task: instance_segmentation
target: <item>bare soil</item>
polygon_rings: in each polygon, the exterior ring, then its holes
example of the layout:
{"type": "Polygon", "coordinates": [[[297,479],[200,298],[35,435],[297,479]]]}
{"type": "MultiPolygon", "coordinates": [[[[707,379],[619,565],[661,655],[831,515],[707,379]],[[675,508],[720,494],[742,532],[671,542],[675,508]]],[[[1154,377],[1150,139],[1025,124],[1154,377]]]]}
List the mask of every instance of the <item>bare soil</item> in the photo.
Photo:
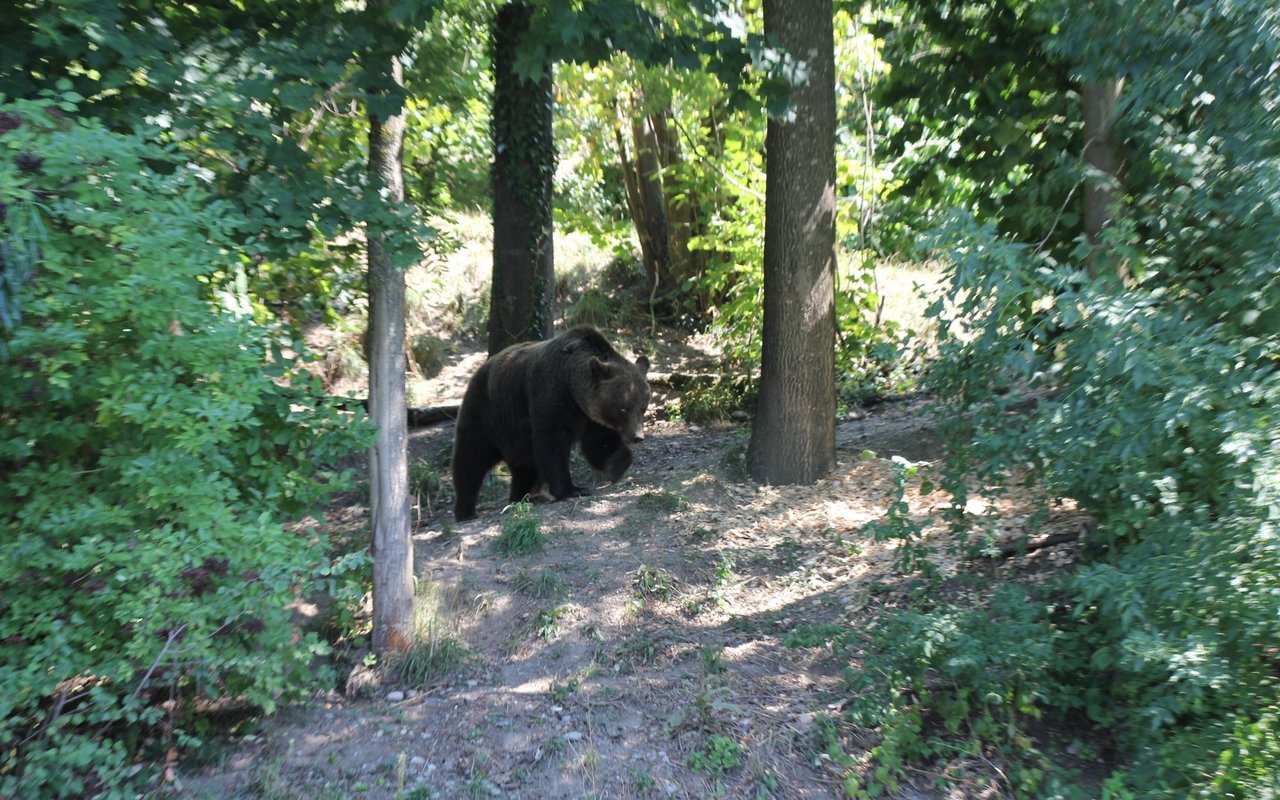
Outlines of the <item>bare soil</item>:
{"type": "MultiPolygon", "coordinates": [[[[479,519],[455,527],[441,509],[422,507],[414,543],[418,580],[436,587],[446,623],[471,651],[465,666],[431,686],[377,684],[360,700],[332,691],[277,713],[252,736],[237,738],[212,764],[188,768],[179,778],[182,796],[302,798],[843,798],[842,767],[814,747],[821,717],[833,719],[842,750],[856,758],[876,742],[876,734],[841,722],[841,670],[858,662],[858,654],[836,655],[830,646],[784,647],[784,636],[799,627],[832,622],[845,629],[864,630],[884,608],[905,602],[906,589],[893,569],[894,545],[875,542],[864,529],[883,516],[893,490],[891,457],[934,462],[944,445],[918,404],[904,401],[842,419],[837,430],[838,468],[813,487],[775,487],[753,484],[742,471],[747,429],[730,425],[698,426],[655,418],[629,475],[618,485],[598,486],[590,497],[538,506],[546,547],[524,558],[499,556],[490,547],[500,531],[504,477],[482,499],[479,519]],[[559,590],[541,598],[530,593],[527,578],[554,575],[559,590]]],[[[938,780],[947,764],[901,788],[903,798],[999,797],[999,780],[938,780]]],[[[446,464],[453,428],[448,424],[413,432],[412,456],[446,464]]],[[[479,361],[464,352],[442,377],[438,397],[445,402],[479,361]]],[[[367,508],[354,504],[332,509],[327,525],[367,526],[367,508]]],[[[700,361],[697,348],[660,354],[658,368],[670,370],[700,361]]],[[[912,509],[926,515],[936,497],[922,498],[912,489],[912,509]]],[[[1026,558],[1060,559],[1069,547],[1026,558]]],[[[588,468],[579,463],[577,482],[591,481],[588,468]]],[[[999,532],[1004,539],[1017,535],[1016,523],[999,532]]]]}

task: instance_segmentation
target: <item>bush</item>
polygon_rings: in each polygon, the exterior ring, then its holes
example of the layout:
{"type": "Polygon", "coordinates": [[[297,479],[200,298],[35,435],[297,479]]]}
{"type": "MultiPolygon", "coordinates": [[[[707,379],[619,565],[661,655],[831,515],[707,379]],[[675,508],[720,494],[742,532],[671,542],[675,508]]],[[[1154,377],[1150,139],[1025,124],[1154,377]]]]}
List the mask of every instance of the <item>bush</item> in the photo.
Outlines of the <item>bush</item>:
{"type": "MultiPolygon", "coordinates": [[[[1273,797],[1280,786],[1274,755],[1280,751],[1275,709],[1280,703],[1275,642],[1280,641],[1280,448],[1276,412],[1280,394],[1280,173],[1280,127],[1272,109],[1280,99],[1274,79],[1279,19],[1258,5],[1209,2],[1192,11],[1171,3],[1101,4],[1085,12],[1067,4],[1050,51],[1096,75],[1129,75],[1128,65],[1144,64],[1125,91],[1125,138],[1135,169],[1125,175],[1125,212],[1105,230],[1101,248],[1077,247],[1070,263],[959,215],[934,242],[951,265],[950,308],[939,302],[940,360],[929,377],[951,449],[941,483],[952,495],[951,514],[963,550],[971,546],[965,508],[970,485],[993,491],[1025,477],[1052,501],[1072,499],[1095,521],[1081,547],[1081,564],[1057,578],[1063,613],[1051,640],[1015,625],[992,629],[967,613],[947,639],[958,647],[1010,654],[1052,645],[1040,673],[1021,671],[1013,693],[994,696],[1011,728],[981,732],[990,706],[971,703],[958,714],[953,692],[932,692],[913,705],[916,718],[886,719],[884,737],[911,736],[926,714],[960,720],[977,741],[1000,746],[1026,731],[1023,704],[1078,727],[1083,717],[1109,737],[1117,768],[1104,784],[1108,797],[1273,797]],[[1099,24],[1126,30],[1124,54],[1097,49],[1099,24]],[[1123,285],[1116,267],[1122,264],[1133,280],[1123,285]],[[1219,56],[1224,47],[1235,54],[1228,65],[1219,56]]],[[[957,666],[910,645],[888,659],[885,676],[917,676],[932,668],[945,676],[957,666]]],[[[888,623],[919,635],[912,615],[888,623]]],[[[1026,615],[1038,620],[1037,600],[1028,597],[1026,615]]],[[[929,616],[931,626],[953,617],[929,616]]]]}
{"type": "Polygon", "coordinates": [[[284,530],[281,523],[322,501],[339,476],[319,468],[362,444],[364,427],[314,399],[319,396],[251,321],[216,307],[211,294],[235,308],[243,298],[220,293],[220,281],[234,274],[235,258],[225,236],[229,207],[210,199],[174,153],[135,136],[120,136],[76,115],[78,97],[68,92],[53,102],[0,104],[0,115],[18,125],[0,134],[0,193],[8,210],[0,230],[5,244],[39,251],[33,274],[10,297],[18,315],[4,328],[0,359],[0,529],[7,545],[0,576],[0,797],[130,796],[153,777],[145,763],[171,747],[195,744],[189,713],[196,699],[237,698],[267,711],[304,691],[313,678],[309,665],[325,644],[293,627],[285,604],[324,581],[339,580],[350,560],[329,563],[317,534],[284,530]]]}

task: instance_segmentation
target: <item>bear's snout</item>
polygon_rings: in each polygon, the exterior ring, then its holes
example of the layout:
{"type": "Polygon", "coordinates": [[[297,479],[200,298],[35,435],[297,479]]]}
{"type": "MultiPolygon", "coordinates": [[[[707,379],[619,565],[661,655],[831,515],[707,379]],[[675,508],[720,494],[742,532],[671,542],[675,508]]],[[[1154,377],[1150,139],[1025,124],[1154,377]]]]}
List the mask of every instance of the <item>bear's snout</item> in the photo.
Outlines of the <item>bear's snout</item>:
{"type": "Polygon", "coordinates": [[[626,440],[628,444],[636,444],[644,441],[644,435],[643,431],[636,431],[636,432],[627,437],[626,440]]]}

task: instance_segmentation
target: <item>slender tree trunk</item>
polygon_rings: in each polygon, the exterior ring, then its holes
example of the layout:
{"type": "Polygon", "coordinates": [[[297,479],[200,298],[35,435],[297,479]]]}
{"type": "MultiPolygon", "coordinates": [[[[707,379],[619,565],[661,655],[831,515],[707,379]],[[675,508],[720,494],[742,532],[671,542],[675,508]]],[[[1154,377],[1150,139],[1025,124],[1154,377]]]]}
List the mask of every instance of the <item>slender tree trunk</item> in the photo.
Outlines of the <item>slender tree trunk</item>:
{"type": "Polygon", "coordinates": [[[748,452],[748,469],[755,479],[770,483],[810,483],[829,472],[835,465],[834,318],[835,123],[833,9],[831,0],[764,0],[764,33],[805,64],[807,75],[793,88],[794,118],[768,120],[766,146],[767,165],[763,343],[760,396],[748,452]]]}
{"type": "MultiPolygon", "coordinates": [[[[1085,137],[1084,157],[1088,165],[1098,173],[1087,179],[1085,184],[1083,224],[1085,232],[1094,249],[1088,260],[1089,273],[1096,277],[1107,259],[1101,248],[1101,232],[1111,222],[1120,198],[1120,176],[1123,160],[1122,144],[1114,137],[1114,127],[1118,117],[1117,107],[1123,81],[1112,79],[1098,82],[1086,82],[1082,88],[1082,97],[1085,137]]],[[[1119,279],[1126,284],[1130,279],[1129,271],[1122,263],[1115,267],[1119,279]]]]}
{"type": "Polygon", "coordinates": [[[539,77],[530,81],[514,72],[520,42],[529,29],[533,8],[522,3],[508,3],[499,8],[493,30],[493,56],[495,87],[492,109],[494,255],[488,345],[490,355],[515,342],[550,338],[553,331],[554,276],[552,195],[556,156],[553,129],[552,65],[543,63],[539,77]]]}
{"type": "Polygon", "coordinates": [[[643,97],[637,94],[632,106],[632,132],[635,149],[635,171],[637,176],[639,197],[643,210],[643,230],[637,227],[642,243],[647,243],[649,247],[642,247],[648,291],[652,292],[666,281],[669,260],[668,243],[668,226],[661,174],[660,147],[651,117],[645,111],[643,97]]]}
{"type": "MultiPolygon", "coordinates": [[[[369,314],[369,410],[377,430],[369,461],[370,504],[373,533],[374,576],[373,587],[373,649],[379,653],[403,648],[411,639],[413,628],[414,579],[408,483],[407,422],[405,387],[405,277],[388,252],[388,233],[371,223],[367,230],[369,314]]],[[[402,152],[405,118],[402,110],[388,119],[369,112],[369,178],[379,187],[388,206],[404,203],[402,152]]],[[[394,55],[390,64],[369,64],[369,70],[381,72],[398,87],[403,85],[402,65],[394,55]]]]}
{"type": "MultiPolygon", "coordinates": [[[[690,238],[702,232],[698,200],[689,190],[682,193],[676,174],[682,161],[682,151],[672,122],[673,116],[669,107],[650,115],[659,151],[667,223],[668,255],[668,285],[674,289],[682,288],[689,279],[701,276],[703,272],[702,252],[689,249],[690,238]]],[[[699,297],[697,311],[705,311],[705,305],[699,297]]]]}

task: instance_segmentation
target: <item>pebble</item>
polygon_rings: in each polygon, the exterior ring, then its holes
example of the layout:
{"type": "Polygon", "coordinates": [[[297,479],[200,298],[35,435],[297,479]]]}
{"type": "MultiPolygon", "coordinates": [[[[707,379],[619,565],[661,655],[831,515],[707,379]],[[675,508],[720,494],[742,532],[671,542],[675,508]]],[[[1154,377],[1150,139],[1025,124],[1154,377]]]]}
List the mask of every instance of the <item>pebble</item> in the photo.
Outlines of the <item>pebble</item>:
{"type": "Polygon", "coordinates": [[[574,730],[564,734],[563,738],[567,741],[578,741],[584,739],[584,733],[574,730]]]}
{"type": "Polygon", "coordinates": [[[389,692],[386,696],[386,700],[389,702],[399,702],[405,700],[405,692],[397,690],[389,692]]]}
{"type": "Polygon", "coordinates": [[[420,756],[413,756],[408,763],[411,768],[416,769],[421,769],[427,765],[426,759],[420,756]]]}
{"type": "Polygon", "coordinates": [[[409,699],[416,698],[419,694],[419,690],[413,689],[409,689],[406,694],[409,699]]]}
{"type": "Polygon", "coordinates": [[[557,705],[553,705],[550,710],[554,714],[560,714],[563,710],[563,706],[557,705]]]}
{"type": "Polygon", "coordinates": [[[479,685],[478,680],[473,679],[466,682],[467,686],[473,688],[479,685]]]}

